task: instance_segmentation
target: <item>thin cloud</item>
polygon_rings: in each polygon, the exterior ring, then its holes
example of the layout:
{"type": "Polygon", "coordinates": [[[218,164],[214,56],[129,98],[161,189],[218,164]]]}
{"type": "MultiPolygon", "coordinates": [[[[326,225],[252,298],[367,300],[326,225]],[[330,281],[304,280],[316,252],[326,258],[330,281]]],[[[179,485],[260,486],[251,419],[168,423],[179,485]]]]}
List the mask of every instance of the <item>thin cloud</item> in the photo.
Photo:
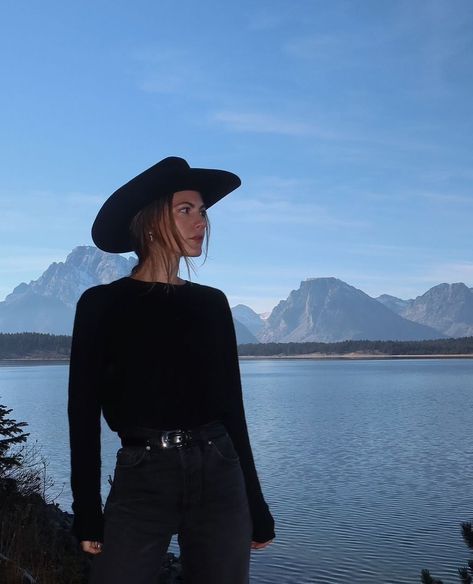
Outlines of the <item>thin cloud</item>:
{"type": "Polygon", "coordinates": [[[132,51],[130,55],[133,60],[138,63],[142,63],[146,66],[150,66],[154,65],[159,66],[163,65],[170,66],[178,62],[180,63],[184,62],[190,58],[190,52],[184,48],[178,48],[166,46],[153,46],[150,45],[139,47],[132,51]]]}
{"type": "Polygon", "coordinates": [[[436,280],[438,283],[445,282],[451,283],[456,282],[462,282],[470,286],[473,286],[473,262],[469,261],[455,261],[453,262],[443,263],[431,268],[430,272],[425,275],[425,277],[431,280],[436,280]]]}
{"type": "Polygon", "coordinates": [[[347,247],[347,253],[354,255],[372,257],[406,258],[407,257],[416,258],[416,262],[420,258],[433,258],[438,256],[438,252],[433,251],[431,248],[424,248],[416,246],[393,245],[385,244],[360,244],[347,247]]]}
{"type": "Polygon", "coordinates": [[[225,203],[225,210],[219,207],[213,211],[216,216],[230,209],[236,218],[248,222],[254,223],[296,225],[312,225],[324,228],[347,228],[364,229],[372,225],[368,220],[358,220],[340,215],[338,210],[335,214],[322,204],[312,202],[316,195],[319,202],[325,197],[320,192],[320,187],[314,179],[294,177],[261,176],[249,179],[246,191],[254,194],[244,198],[229,198],[225,203]]]}
{"type": "Polygon", "coordinates": [[[395,27],[391,26],[390,30],[371,27],[368,35],[366,30],[363,35],[343,33],[333,34],[313,34],[293,38],[283,43],[281,49],[284,54],[302,60],[310,61],[314,60],[328,64],[332,67],[341,65],[344,69],[349,65],[355,65],[359,68],[373,66],[373,51],[379,52],[396,38],[398,33],[395,27]],[[370,61],[365,58],[368,53],[371,57],[370,61]]]}
{"type": "MultiPolygon", "coordinates": [[[[422,49],[421,55],[422,71],[421,81],[430,98],[434,92],[441,96],[451,92],[455,75],[452,71],[461,62],[471,69],[470,49],[472,40],[471,27],[466,23],[464,10],[458,10],[458,5],[444,0],[419,4],[423,20],[426,24],[421,45],[422,49]]],[[[463,3],[464,7],[468,7],[472,16],[471,3],[463,3]]]]}
{"type": "Polygon", "coordinates": [[[44,206],[52,205],[57,207],[58,199],[62,202],[64,206],[71,204],[86,205],[95,205],[104,201],[104,196],[96,194],[76,191],[71,191],[63,193],[43,190],[28,190],[27,192],[12,194],[4,193],[0,195],[0,205],[5,208],[13,206],[24,205],[29,206],[33,204],[44,206]]]}
{"type": "MultiPolygon", "coordinates": [[[[330,143],[337,146],[337,158],[352,161],[372,161],[373,153],[379,153],[383,149],[399,152],[407,151],[427,153],[441,149],[440,145],[425,141],[421,141],[416,137],[419,129],[412,126],[409,133],[404,132],[398,139],[393,131],[388,135],[375,129],[359,128],[347,124],[344,129],[340,130],[340,123],[335,120],[329,129],[330,122],[316,123],[307,120],[293,119],[280,115],[254,111],[239,111],[225,110],[211,114],[209,118],[210,122],[222,125],[226,130],[238,133],[244,133],[277,135],[300,138],[316,138],[322,150],[330,143]],[[344,150],[340,150],[343,144],[344,150]]],[[[390,167],[399,165],[397,161],[388,162],[386,156],[382,163],[390,167]]],[[[412,167],[417,169],[417,165],[412,161],[412,167]]]]}
{"type": "Polygon", "coordinates": [[[468,182],[473,181],[473,170],[468,167],[454,168],[435,168],[427,170],[421,173],[421,178],[424,180],[436,182],[458,181],[459,180],[468,182]]]}
{"type": "MultiPolygon", "coordinates": [[[[2,250],[5,255],[0,256],[0,262],[8,261],[9,257],[13,257],[15,262],[18,259],[31,257],[32,258],[54,258],[50,261],[63,261],[70,252],[71,250],[67,248],[54,246],[38,245],[34,248],[35,253],[33,253],[28,241],[27,245],[10,243],[3,245],[2,250]]],[[[43,267],[46,269],[47,265],[43,267]]]]}
{"type": "Polygon", "coordinates": [[[269,193],[267,194],[273,197],[275,193],[280,194],[285,194],[292,193],[297,190],[299,192],[307,192],[316,186],[316,180],[309,178],[289,178],[272,175],[273,176],[263,176],[247,180],[248,188],[262,193],[269,193]]]}
{"type": "Polygon", "coordinates": [[[272,30],[279,27],[283,24],[287,23],[287,14],[278,13],[272,9],[268,10],[261,9],[249,16],[248,23],[248,29],[251,31],[265,31],[272,30]]]}
{"type": "Polygon", "coordinates": [[[310,121],[297,119],[292,119],[281,115],[255,111],[239,111],[226,110],[212,113],[209,121],[223,125],[226,129],[240,133],[274,134],[295,137],[313,137],[324,140],[337,141],[366,141],[362,134],[356,135],[351,135],[345,132],[334,131],[332,128],[328,129],[327,124],[315,123],[310,121]]]}
{"type": "Polygon", "coordinates": [[[168,94],[176,94],[184,92],[187,88],[192,87],[194,94],[208,91],[210,80],[205,73],[206,69],[197,62],[196,54],[186,49],[176,49],[165,47],[148,46],[139,48],[132,52],[130,57],[134,68],[139,89],[147,93],[168,94]]]}
{"type": "Polygon", "coordinates": [[[30,191],[25,193],[14,195],[4,195],[0,197],[0,213],[2,217],[2,223],[0,229],[0,234],[13,234],[18,233],[18,225],[32,233],[36,230],[42,231],[47,220],[50,224],[49,229],[56,232],[67,231],[71,230],[71,224],[76,218],[90,217],[91,221],[106,197],[98,195],[78,192],[60,193],[45,191],[30,191]],[[54,218],[52,224],[50,218],[54,218]]]}
{"type": "Polygon", "coordinates": [[[252,11],[248,16],[248,30],[258,32],[273,31],[276,29],[282,29],[283,34],[290,28],[294,26],[299,28],[301,24],[307,23],[306,13],[298,10],[294,10],[294,5],[291,3],[278,3],[277,6],[274,2],[267,6],[260,5],[257,3],[252,4],[252,11]]]}
{"type": "Polygon", "coordinates": [[[269,114],[244,112],[221,111],[213,114],[212,121],[222,124],[228,129],[238,132],[244,132],[270,134],[278,134],[288,136],[310,136],[318,134],[318,129],[310,124],[305,122],[286,120],[269,114]]]}
{"type": "Polygon", "coordinates": [[[70,250],[41,249],[33,251],[29,248],[20,250],[16,248],[13,250],[6,250],[7,255],[0,257],[0,272],[15,273],[20,273],[28,271],[45,271],[51,263],[56,262],[64,261],[70,250]]]}
{"type": "MultiPolygon", "coordinates": [[[[456,204],[463,205],[469,205],[473,204],[473,196],[460,194],[436,192],[434,191],[423,191],[407,190],[404,192],[393,192],[367,191],[366,190],[357,192],[357,196],[362,196],[369,200],[391,203],[394,201],[410,201],[416,199],[441,203],[451,206],[456,204]]],[[[356,193],[352,190],[352,194],[356,193]]]]}
{"type": "Polygon", "coordinates": [[[147,93],[170,94],[174,94],[180,92],[183,88],[185,84],[185,79],[182,77],[175,74],[164,74],[154,73],[146,76],[139,84],[139,88],[143,91],[147,93]]]}
{"type": "MultiPolygon", "coordinates": [[[[313,267],[306,264],[301,264],[281,265],[276,258],[274,265],[265,263],[252,265],[246,264],[240,266],[234,265],[230,265],[224,262],[210,261],[206,267],[207,275],[212,274],[219,276],[228,274],[235,277],[239,282],[248,281],[250,278],[262,276],[270,282],[274,281],[278,281],[278,289],[280,289],[282,281],[292,282],[287,286],[289,291],[299,286],[300,282],[313,272],[313,267]]],[[[265,286],[262,287],[258,284],[255,288],[256,290],[265,289],[265,286]]],[[[275,290],[274,286],[269,285],[268,290],[275,290]]],[[[251,290],[251,286],[246,286],[251,290]]]]}
{"type": "Polygon", "coordinates": [[[341,36],[331,35],[315,35],[292,39],[282,45],[282,52],[300,59],[321,59],[332,62],[335,60],[340,60],[347,53],[349,48],[353,48],[353,39],[349,40],[341,36]]]}
{"type": "Polygon", "coordinates": [[[271,224],[300,225],[315,225],[319,227],[340,228],[367,228],[370,224],[366,221],[359,221],[332,215],[327,209],[320,205],[309,203],[303,203],[280,199],[275,199],[273,195],[272,197],[251,198],[246,200],[234,199],[226,203],[231,207],[233,212],[243,218],[245,222],[271,224]]]}
{"type": "Polygon", "coordinates": [[[450,205],[456,203],[465,204],[469,205],[473,204],[473,197],[471,196],[458,195],[454,194],[449,194],[430,192],[424,192],[420,193],[417,193],[417,196],[423,198],[433,201],[450,205]]]}

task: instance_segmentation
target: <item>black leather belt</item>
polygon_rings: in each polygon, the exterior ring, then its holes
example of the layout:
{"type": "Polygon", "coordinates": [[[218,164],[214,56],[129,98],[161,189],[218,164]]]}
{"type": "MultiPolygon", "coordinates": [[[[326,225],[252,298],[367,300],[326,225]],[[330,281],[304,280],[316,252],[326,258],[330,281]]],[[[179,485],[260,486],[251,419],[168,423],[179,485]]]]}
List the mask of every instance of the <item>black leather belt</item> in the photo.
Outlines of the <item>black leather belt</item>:
{"type": "Polygon", "coordinates": [[[122,446],[144,446],[148,451],[152,447],[165,448],[180,448],[190,446],[198,441],[207,441],[224,435],[227,433],[224,425],[220,422],[216,421],[191,429],[187,429],[159,430],[135,427],[127,429],[119,433],[121,440],[122,446]]]}

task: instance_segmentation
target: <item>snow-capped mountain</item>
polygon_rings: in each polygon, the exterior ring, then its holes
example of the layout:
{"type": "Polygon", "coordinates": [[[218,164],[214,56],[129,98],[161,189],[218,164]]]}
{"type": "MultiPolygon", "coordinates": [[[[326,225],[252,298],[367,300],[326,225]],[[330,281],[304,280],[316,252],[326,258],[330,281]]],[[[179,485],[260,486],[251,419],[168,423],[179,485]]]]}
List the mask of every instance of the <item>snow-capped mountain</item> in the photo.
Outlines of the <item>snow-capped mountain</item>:
{"type": "Polygon", "coordinates": [[[71,334],[76,302],[86,289],[93,286],[107,283],[129,274],[135,262],[132,258],[128,259],[116,254],[109,254],[91,246],[81,246],[75,248],[67,257],[65,261],[51,264],[41,276],[28,284],[22,283],[13,290],[0,305],[0,332],[39,332],[57,334],[71,334]]]}

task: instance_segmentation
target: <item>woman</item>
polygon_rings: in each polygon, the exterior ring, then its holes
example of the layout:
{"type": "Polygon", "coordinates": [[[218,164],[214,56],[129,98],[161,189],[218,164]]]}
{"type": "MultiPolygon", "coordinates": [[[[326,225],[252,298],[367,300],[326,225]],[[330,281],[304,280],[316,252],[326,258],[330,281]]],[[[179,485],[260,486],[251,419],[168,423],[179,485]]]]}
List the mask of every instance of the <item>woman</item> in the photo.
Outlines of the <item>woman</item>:
{"type": "Polygon", "coordinates": [[[262,549],[274,538],[274,522],[260,488],[246,426],[233,321],[227,299],[220,290],[181,279],[178,275],[180,260],[201,256],[203,241],[209,230],[206,209],[241,185],[239,177],[227,171],[191,168],[182,158],[167,157],[117,190],[103,205],[92,227],[92,239],[101,250],[116,253],[135,251],[139,260],[130,277],[86,290],[77,304],[71,352],[68,408],[70,428],[74,529],[84,551],[94,555],[91,579],[92,584],[157,583],[157,575],[172,534],[178,533],[184,582],[203,584],[242,584],[248,582],[250,548],[262,549]],[[123,446],[118,452],[113,484],[102,514],[100,490],[100,414],[120,437],[123,446]]]}

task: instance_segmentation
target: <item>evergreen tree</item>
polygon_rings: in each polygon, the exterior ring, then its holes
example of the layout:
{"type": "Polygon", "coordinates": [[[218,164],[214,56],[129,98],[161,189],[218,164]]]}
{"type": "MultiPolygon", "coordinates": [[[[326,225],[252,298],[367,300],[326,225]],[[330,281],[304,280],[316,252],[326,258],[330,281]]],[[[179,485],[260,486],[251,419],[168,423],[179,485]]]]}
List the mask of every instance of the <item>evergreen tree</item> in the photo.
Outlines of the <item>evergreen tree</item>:
{"type": "MultiPolygon", "coordinates": [[[[469,560],[467,563],[468,567],[466,568],[461,568],[458,570],[460,578],[461,584],[471,584],[473,581],[473,561],[469,560]]],[[[471,551],[473,548],[473,531],[471,522],[464,522],[461,524],[462,530],[462,536],[465,543],[471,551]]]]}
{"type": "MultiPolygon", "coordinates": [[[[458,573],[461,584],[473,584],[473,560],[467,560],[467,567],[458,568],[458,573]]],[[[473,550],[473,528],[471,522],[463,522],[461,525],[463,540],[470,550],[473,550]]],[[[436,579],[431,576],[429,570],[422,570],[421,575],[421,580],[422,584],[443,584],[441,580],[436,579]]]]}
{"type": "Polygon", "coordinates": [[[441,580],[436,579],[431,576],[429,570],[424,569],[421,573],[421,578],[422,584],[443,584],[441,580]]]}
{"type": "Polygon", "coordinates": [[[8,470],[14,467],[20,466],[21,462],[21,451],[14,452],[10,451],[13,446],[18,445],[25,442],[29,434],[23,431],[23,427],[27,426],[27,422],[20,422],[8,417],[12,410],[0,404],[0,478],[2,478],[8,470]]]}

